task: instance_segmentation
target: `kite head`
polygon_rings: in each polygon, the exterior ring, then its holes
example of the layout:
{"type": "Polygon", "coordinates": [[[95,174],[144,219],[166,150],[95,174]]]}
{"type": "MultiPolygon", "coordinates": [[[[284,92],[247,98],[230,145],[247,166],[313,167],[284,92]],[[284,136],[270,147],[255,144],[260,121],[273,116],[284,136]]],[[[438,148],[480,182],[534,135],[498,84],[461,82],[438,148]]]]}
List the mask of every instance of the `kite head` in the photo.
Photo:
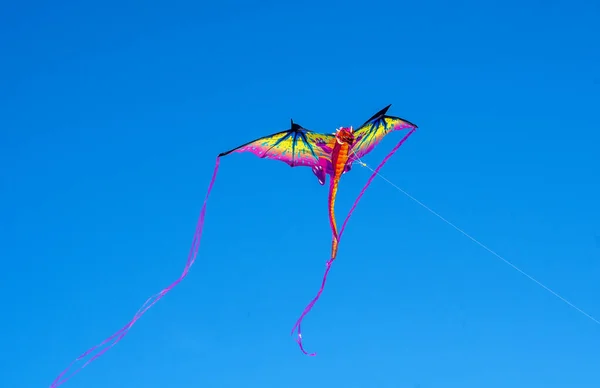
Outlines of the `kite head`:
{"type": "Polygon", "coordinates": [[[352,145],[355,139],[354,134],[353,128],[352,126],[348,128],[342,127],[341,126],[338,130],[337,128],[335,133],[336,139],[339,144],[348,143],[346,144],[352,145]]]}

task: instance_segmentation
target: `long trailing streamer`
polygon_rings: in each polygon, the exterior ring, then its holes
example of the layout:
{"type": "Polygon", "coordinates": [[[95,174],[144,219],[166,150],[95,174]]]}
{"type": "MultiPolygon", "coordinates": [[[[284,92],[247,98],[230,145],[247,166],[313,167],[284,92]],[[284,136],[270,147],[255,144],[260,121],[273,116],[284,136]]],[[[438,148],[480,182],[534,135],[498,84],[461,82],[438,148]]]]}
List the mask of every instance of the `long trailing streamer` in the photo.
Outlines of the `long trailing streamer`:
{"type": "Polygon", "coordinates": [[[178,279],[158,293],[148,298],[129,322],[119,330],[109,337],[97,345],[90,348],[70,363],[68,367],[59,374],[49,387],[54,388],[63,384],[84,368],[90,363],[101,356],[120,341],[141,316],[156,303],[185,278],[196,259],[203,229],[207,202],[215,182],[221,158],[217,157],[212,177],[207,192],[197,223],[192,243],[184,270],[178,279]],[[68,376],[65,376],[74,364],[95,353],[95,354],[88,359],[81,367],[68,376]]]}
{"type": "MultiPolygon", "coordinates": [[[[374,171],[360,192],[350,210],[344,221],[337,237],[338,246],[348,221],[353,213],[362,197],[372,182],[378,174],[380,170],[416,129],[415,127],[404,136],[383,160],[374,171]]],[[[317,294],[306,307],[292,329],[291,334],[292,336],[297,328],[297,336],[296,341],[304,354],[311,356],[316,356],[316,352],[310,353],[306,352],[303,346],[302,341],[301,322],[319,299],[325,287],[328,275],[335,257],[331,257],[326,263],[326,269],[323,277],[321,286],[317,294]]],[[[359,160],[358,160],[361,164],[363,163],[359,160]]]]}

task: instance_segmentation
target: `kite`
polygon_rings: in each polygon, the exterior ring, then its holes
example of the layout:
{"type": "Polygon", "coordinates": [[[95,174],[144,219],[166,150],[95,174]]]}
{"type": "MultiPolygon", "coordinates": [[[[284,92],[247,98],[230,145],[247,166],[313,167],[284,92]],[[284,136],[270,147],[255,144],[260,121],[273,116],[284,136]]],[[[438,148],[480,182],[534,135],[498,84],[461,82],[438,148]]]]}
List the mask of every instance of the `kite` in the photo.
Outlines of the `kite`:
{"type": "Polygon", "coordinates": [[[305,351],[302,344],[301,322],[317,301],[323,291],[331,265],[337,256],[338,246],[347,223],[363,195],[383,166],[418,127],[414,124],[401,118],[387,115],[388,105],[355,130],[351,127],[341,127],[332,134],[322,134],[307,129],[292,121],[290,129],[257,139],[218,155],[213,172],[200,213],[186,264],[182,273],[174,282],[147,300],[129,322],[108,338],[84,352],[59,374],[51,384],[49,388],[56,388],[64,383],[119,342],[142,315],[185,278],[196,259],[203,229],[207,202],[216,180],[221,158],[232,153],[250,152],[261,158],[279,160],[293,167],[311,167],[313,173],[321,185],[325,185],[326,177],[330,176],[330,183],[328,199],[328,211],[332,234],[332,246],[330,258],[327,263],[320,289],[312,301],[308,304],[292,329],[292,335],[297,328],[297,341],[303,353],[313,356],[305,351]],[[392,131],[409,130],[406,134],[375,169],[353,204],[338,233],[334,210],[338,187],[342,175],[349,172],[355,162],[365,165],[361,159],[366,155],[392,131]],[[65,375],[77,361],[84,364],[69,376],[65,375]]]}
{"type": "Polygon", "coordinates": [[[305,309],[293,328],[292,334],[298,329],[297,341],[302,352],[308,354],[302,345],[301,322],[319,298],[324,288],[329,270],[336,257],[341,235],[346,224],[360,199],[379,170],[404,142],[418,127],[414,124],[401,118],[387,115],[390,104],[375,114],[355,131],[352,127],[341,127],[332,134],[323,134],[311,131],[292,121],[290,129],[261,137],[218,155],[222,157],[234,152],[250,152],[261,158],[279,160],[293,167],[311,167],[320,184],[324,185],[327,174],[330,178],[330,183],[328,199],[328,208],[329,218],[332,234],[332,245],[330,258],[326,264],[326,269],[323,279],[321,288],[316,296],[305,309]],[[408,133],[384,160],[362,190],[350,211],[339,233],[337,227],[334,209],[340,179],[342,175],[350,171],[354,162],[362,163],[361,158],[368,154],[389,132],[410,129],[408,133]]]}

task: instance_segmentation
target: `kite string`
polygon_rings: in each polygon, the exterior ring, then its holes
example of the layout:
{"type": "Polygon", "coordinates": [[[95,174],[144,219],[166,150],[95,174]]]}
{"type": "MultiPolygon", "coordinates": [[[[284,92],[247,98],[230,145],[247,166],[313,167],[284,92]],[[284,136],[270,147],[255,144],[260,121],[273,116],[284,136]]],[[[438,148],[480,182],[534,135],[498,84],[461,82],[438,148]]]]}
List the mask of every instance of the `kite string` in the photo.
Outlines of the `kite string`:
{"type": "MultiPolygon", "coordinates": [[[[404,136],[382,161],[373,173],[357,197],[347,216],[337,237],[338,246],[341,239],[342,235],[347,223],[362,197],[374,179],[378,174],[378,172],[396,152],[416,129],[414,127],[409,133],[404,136]]],[[[332,264],[335,258],[330,258],[326,264],[326,269],[323,277],[321,286],[317,294],[313,299],[306,307],[292,329],[291,334],[292,336],[297,328],[298,330],[296,342],[298,343],[301,350],[304,354],[311,356],[315,356],[317,352],[310,353],[306,352],[302,343],[301,322],[319,299],[325,287],[327,278],[332,264]]],[[[363,166],[364,164],[356,154],[354,154],[355,157],[363,166]]]]}
{"type": "Polygon", "coordinates": [[[373,172],[370,179],[375,175],[377,175],[393,187],[421,206],[434,215],[466,237],[480,246],[484,249],[527,278],[556,297],[563,302],[595,323],[600,325],[600,321],[571,302],[517,266],[510,261],[499,254],[455,225],[401,188],[379,173],[379,168],[375,170],[359,159],[360,164],[373,172]]]}
{"type": "Polygon", "coordinates": [[[69,364],[69,366],[59,374],[49,387],[54,388],[63,384],[84,368],[90,363],[102,355],[122,339],[141,316],[186,277],[190,269],[194,263],[197,255],[203,229],[207,202],[215,182],[221,158],[217,157],[212,177],[207,192],[197,223],[192,243],[184,269],[179,278],[161,291],[147,299],[134,316],[128,323],[112,335],[100,343],[87,350],[69,364]],[[110,342],[116,338],[110,345],[102,349],[68,377],[62,378],[69,370],[73,364],[89,355],[97,349],[110,342]]]}

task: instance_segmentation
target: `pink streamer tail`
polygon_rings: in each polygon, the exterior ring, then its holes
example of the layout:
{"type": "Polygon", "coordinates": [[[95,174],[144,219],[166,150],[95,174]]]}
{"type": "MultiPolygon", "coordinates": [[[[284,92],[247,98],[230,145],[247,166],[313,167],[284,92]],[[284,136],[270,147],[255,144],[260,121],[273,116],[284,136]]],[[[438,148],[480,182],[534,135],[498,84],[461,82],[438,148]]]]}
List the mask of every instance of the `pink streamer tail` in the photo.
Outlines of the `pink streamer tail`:
{"type": "MultiPolygon", "coordinates": [[[[338,248],[342,235],[347,223],[362,197],[374,179],[378,174],[380,170],[417,128],[412,128],[398,143],[382,161],[374,171],[360,192],[346,217],[337,237],[338,241],[338,248]]],[[[302,342],[301,323],[304,318],[316,303],[324,290],[328,274],[334,259],[332,258],[326,262],[326,269],[323,277],[321,286],[317,294],[309,304],[307,305],[291,331],[291,335],[293,335],[297,328],[297,337],[296,341],[304,354],[311,356],[315,356],[317,352],[309,353],[304,349],[302,342]]]]}
{"type": "Polygon", "coordinates": [[[196,259],[203,229],[207,202],[215,182],[219,166],[220,160],[221,159],[217,158],[213,174],[199,217],[187,261],[183,271],[179,278],[158,293],[148,298],[131,320],[119,330],[99,344],[89,349],[82,354],[70,363],[68,367],[59,374],[49,387],[54,388],[63,384],[93,361],[98,358],[115,345],[127,334],[129,330],[142,315],[185,278],[196,259]],[[80,368],[76,370],[68,377],[63,377],[75,363],[80,361],[94,353],[97,352],[83,364],[80,368]]]}
{"type": "Polygon", "coordinates": [[[334,258],[332,258],[326,262],[326,269],[323,277],[322,282],[320,289],[317,294],[309,304],[305,308],[299,319],[298,319],[291,332],[292,336],[294,332],[298,328],[298,335],[296,341],[299,345],[302,352],[310,356],[315,356],[317,353],[310,353],[306,352],[303,346],[302,341],[301,326],[301,322],[311,309],[320,297],[325,287],[326,282],[328,274],[331,268],[334,258]]]}

